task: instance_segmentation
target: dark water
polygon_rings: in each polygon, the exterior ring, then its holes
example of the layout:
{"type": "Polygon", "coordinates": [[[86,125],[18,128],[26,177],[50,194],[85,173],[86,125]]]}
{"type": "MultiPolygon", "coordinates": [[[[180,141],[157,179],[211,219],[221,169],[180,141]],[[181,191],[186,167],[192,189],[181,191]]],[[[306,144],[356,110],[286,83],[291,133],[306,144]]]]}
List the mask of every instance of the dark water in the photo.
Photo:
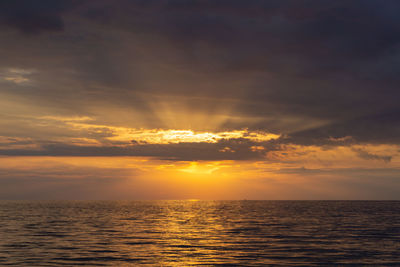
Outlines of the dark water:
{"type": "Polygon", "coordinates": [[[0,203],[0,265],[36,266],[79,265],[110,266],[140,265],[171,266],[205,265],[262,266],[267,265],[296,266],[347,265],[400,266],[400,202],[346,201],[162,201],[136,202],[4,202],[0,203]]]}

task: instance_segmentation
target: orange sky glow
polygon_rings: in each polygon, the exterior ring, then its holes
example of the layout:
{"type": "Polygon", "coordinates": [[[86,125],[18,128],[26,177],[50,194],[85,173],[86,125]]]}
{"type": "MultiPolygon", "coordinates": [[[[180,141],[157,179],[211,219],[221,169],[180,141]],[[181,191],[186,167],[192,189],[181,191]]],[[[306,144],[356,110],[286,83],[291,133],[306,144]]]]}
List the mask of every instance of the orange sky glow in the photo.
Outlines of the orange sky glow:
{"type": "Polygon", "coordinates": [[[2,14],[0,30],[0,199],[398,199],[400,195],[400,138],[399,49],[396,31],[397,16],[383,5],[360,13],[359,8],[339,1],[326,6],[317,4],[306,12],[296,4],[268,3],[264,1],[233,3],[231,7],[218,1],[193,1],[184,5],[179,1],[124,1],[120,6],[106,1],[50,1],[25,7],[9,3],[10,12],[2,14]],[[373,19],[362,14],[375,14],[373,19]]]}

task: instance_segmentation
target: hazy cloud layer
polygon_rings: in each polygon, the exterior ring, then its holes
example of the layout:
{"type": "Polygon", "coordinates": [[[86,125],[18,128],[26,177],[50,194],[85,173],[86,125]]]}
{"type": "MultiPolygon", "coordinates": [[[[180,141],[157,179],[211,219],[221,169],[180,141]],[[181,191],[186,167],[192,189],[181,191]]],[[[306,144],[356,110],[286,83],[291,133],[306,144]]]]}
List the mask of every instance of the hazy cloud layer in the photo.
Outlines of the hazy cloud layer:
{"type": "Polygon", "coordinates": [[[397,199],[400,192],[398,177],[400,173],[399,169],[387,168],[379,168],[359,169],[355,168],[329,169],[283,168],[276,170],[260,167],[256,168],[246,165],[241,167],[240,171],[246,170],[247,175],[234,178],[230,176],[229,181],[217,174],[218,178],[208,179],[206,173],[202,179],[202,185],[207,184],[205,189],[195,183],[186,182],[191,176],[185,176],[179,183],[158,176],[144,177],[139,178],[140,172],[132,167],[92,167],[99,163],[98,159],[92,157],[90,165],[80,162],[79,164],[60,164],[61,159],[56,163],[55,158],[32,162],[24,157],[25,162],[13,163],[9,161],[7,166],[0,167],[0,200],[27,199],[160,199],[172,198],[183,199],[192,197],[211,199],[274,199],[344,199],[397,199]],[[43,168],[43,163],[47,163],[47,168],[43,168]],[[225,183],[219,183],[222,179],[225,183]]]}

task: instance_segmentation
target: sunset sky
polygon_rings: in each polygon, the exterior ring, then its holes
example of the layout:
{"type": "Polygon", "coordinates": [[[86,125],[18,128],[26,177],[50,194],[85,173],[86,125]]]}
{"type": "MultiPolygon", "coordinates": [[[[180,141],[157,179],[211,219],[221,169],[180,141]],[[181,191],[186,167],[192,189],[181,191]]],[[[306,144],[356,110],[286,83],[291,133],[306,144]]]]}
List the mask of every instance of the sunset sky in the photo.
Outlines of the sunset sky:
{"type": "Polygon", "coordinates": [[[98,1],[51,0],[31,1],[30,0],[0,1],[0,199],[400,199],[400,0],[325,1],[321,0],[138,0],[98,1]]]}

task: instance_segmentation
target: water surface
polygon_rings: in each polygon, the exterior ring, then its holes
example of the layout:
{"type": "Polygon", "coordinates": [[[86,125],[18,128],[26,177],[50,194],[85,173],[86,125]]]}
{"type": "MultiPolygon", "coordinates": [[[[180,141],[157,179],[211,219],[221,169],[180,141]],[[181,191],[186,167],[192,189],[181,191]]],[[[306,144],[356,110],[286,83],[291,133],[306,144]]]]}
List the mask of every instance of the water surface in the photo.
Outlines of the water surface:
{"type": "Polygon", "coordinates": [[[0,265],[37,266],[77,265],[116,266],[134,265],[177,266],[203,265],[262,266],[266,265],[285,266],[319,266],[323,265],[358,266],[400,266],[400,201],[134,201],[130,202],[92,201],[21,202],[3,201],[0,205],[0,265]]]}

